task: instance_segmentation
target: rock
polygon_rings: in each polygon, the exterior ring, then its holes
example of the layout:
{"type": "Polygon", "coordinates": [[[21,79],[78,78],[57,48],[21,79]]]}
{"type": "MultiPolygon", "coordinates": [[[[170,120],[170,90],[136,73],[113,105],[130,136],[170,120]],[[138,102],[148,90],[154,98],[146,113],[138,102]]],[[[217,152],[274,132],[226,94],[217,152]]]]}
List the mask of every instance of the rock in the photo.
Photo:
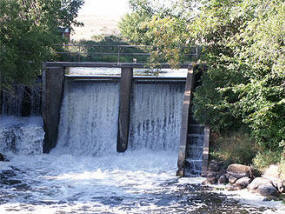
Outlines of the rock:
{"type": "Polygon", "coordinates": [[[281,193],[285,193],[285,181],[281,179],[279,167],[278,165],[270,165],[264,172],[262,176],[262,177],[272,181],[272,183],[275,187],[281,193]]]}
{"type": "Polygon", "coordinates": [[[221,165],[218,161],[214,160],[213,160],[209,163],[208,170],[209,171],[218,172],[220,169],[220,165],[221,165]]]}
{"type": "Polygon", "coordinates": [[[228,181],[227,177],[225,176],[227,175],[221,175],[218,180],[218,184],[226,184],[228,181]]]}
{"type": "Polygon", "coordinates": [[[278,191],[281,193],[285,193],[285,180],[282,181],[280,180],[275,187],[277,187],[278,191]]]}
{"type": "Polygon", "coordinates": [[[273,186],[268,184],[269,185],[262,185],[258,187],[257,192],[258,193],[262,195],[262,196],[269,197],[278,197],[280,194],[277,189],[273,186]]]}
{"type": "Polygon", "coordinates": [[[230,176],[234,177],[238,179],[243,177],[247,177],[252,178],[253,176],[253,175],[251,167],[245,165],[239,164],[232,164],[228,166],[227,170],[227,174],[230,176]]]}
{"type": "Polygon", "coordinates": [[[268,179],[260,177],[256,178],[249,184],[247,188],[249,191],[258,193],[262,195],[262,196],[271,197],[276,197],[280,195],[280,194],[277,189],[276,189],[272,183],[272,181],[268,179]]]}
{"type": "Polygon", "coordinates": [[[208,171],[207,172],[207,178],[210,177],[218,177],[218,172],[208,171]]]}
{"type": "Polygon", "coordinates": [[[5,161],[5,160],[4,156],[0,153],[0,161],[5,161]]]}
{"type": "Polygon", "coordinates": [[[251,180],[252,179],[248,177],[244,177],[242,178],[241,178],[237,180],[236,181],[234,184],[235,187],[239,187],[241,189],[245,188],[250,184],[251,180]]]}
{"type": "Polygon", "coordinates": [[[280,177],[279,166],[277,165],[271,165],[266,169],[265,170],[262,176],[263,177],[264,177],[268,179],[273,180],[278,179],[279,181],[280,177]]]}
{"type": "Polygon", "coordinates": [[[230,184],[233,184],[239,179],[231,175],[228,175],[228,180],[230,184]]]}

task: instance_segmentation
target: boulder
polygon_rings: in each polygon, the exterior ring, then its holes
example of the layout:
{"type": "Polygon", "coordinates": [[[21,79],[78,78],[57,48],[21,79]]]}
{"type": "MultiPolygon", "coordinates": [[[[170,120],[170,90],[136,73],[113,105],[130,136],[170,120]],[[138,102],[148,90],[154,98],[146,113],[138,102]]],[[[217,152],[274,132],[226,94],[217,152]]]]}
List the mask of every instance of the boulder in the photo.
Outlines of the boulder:
{"type": "Polygon", "coordinates": [[[277,165],[270,165],[264,172],[262,176],[264,178],[271,180],[273,185],[277,188],[280,193],[284,193],[285,191],[285,180],[282,180],[280,174],[279,166],[277,165]]]}
{"type": "Polygon", "coordinates": [[[243,177],[247,177],[251,178],[253,177],[252,168],[248,166],[240,164],[232,164],[228,166],[227,170],[227,174],[230,176],[234,177],[238,179],[243,177]]]}
{"type": "Polygon", "coordinates": [[[280,193],[285,193],[285,180],[280,180],[280,182],[279,180],[275,186],[278,190],[280,193]]]}
{"type": "Polygon", "coordinates": [[[265,178],[259,177],[257,178],[256,178],[249,184],[247,188],[249,191],[258,193],[263,196],[268,197],[277,197],[280,195],[279,191],[275,188],[271,180],[265,178]]]}
{"type": "Polygon", "coordinates": [[[236,181],[234,184],[234,186],[239,188],[241,189],[245,188],[250,184],[251,180],[252,179],[248,177],[244,177],[242,178],[241,178],[237,180],[236,181]]]}
{"type": "Polygon", "coordinates": [[[232,184],[233,184],[239,179],[231,175],[227,175],[229,183],[232,184]]]}
{"type": "Polygon", "coordinates": [[[208,170],[209,171],[218,172],[219,171],[221,167],[221,163],[215,160],[213,160],[209,163],[208,170]]]}
{"type": "Polygon", "coordinates": [[[227,177],[225,176],[227,175],[221,175],[218,180],[218,184],[226,184],[228,181],[227,177]]]}
{"type": "Polygon", "coordinates": [[[257,190],[256,192],[263,196],[268,197],[278,197],[280,194],[278,190],[273,186],[268,184],[269,185],[260,185],[257,190]]]}
{"type": "Polygon", "coordinates": [[[264,177],[271,180],[280,179],[280,177],[279,166],[277,165],[271,165],[267,168],[266,168],[262,175],[262,177],[264,177]]]}

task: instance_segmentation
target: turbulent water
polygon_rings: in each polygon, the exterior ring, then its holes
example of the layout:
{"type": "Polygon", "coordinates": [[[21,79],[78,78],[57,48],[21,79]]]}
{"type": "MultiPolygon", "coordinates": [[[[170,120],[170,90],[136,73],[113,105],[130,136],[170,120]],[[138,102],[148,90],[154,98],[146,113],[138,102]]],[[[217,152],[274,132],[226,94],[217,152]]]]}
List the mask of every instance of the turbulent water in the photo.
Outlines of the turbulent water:
{"type": "Polygon", "coordinates": [[[0,152],[4,153],[9,152],[13,152],[17,154],[23,154],[27,155],[36,154],[41,154],[43,149],[43,145],[44,133],[42,126],[42,119],[39,117],[32,117],[22,118],[10,116],[0,116],[0,152]]]}
{"type": "Polygon", "coordinates": [[[247,204],[239,203],[240,198],[236,191],[233,196],[228,196],[224,192],[201,186],[202,178],[186,178],[180,179],[175,176],[177,154],[169,152],[153,152],[149,151],[131,152],[96,157],[88,156],[58,155],[53,154],[30,156],[10,156],[12,162],[7,162],[1,165],[1,169],[7,169],[1,173],[0,204],[0,213],[55,213],[59,214],[66,213],[137,213],[231,213],[282,213],[280,202],[265,202],[260,198],[247,194],[247,204]]]}

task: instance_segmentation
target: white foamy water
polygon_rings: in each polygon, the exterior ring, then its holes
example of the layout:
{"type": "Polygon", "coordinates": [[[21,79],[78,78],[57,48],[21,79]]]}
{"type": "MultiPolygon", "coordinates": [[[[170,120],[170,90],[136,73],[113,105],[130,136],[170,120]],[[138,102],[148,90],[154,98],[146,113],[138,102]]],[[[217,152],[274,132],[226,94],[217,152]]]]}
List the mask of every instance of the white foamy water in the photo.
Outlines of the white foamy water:
{"type": "Polygon", "coordinates": [[[0,116],[0,152],[14,152],[18,154],[42,154],[43,144],[42,144],[44,137],[44,132],[42,126],[43,126],[41,117],[26,117],[26,118],[10,116],[0,116]]]}
{"type": "Polygon", "coordinates": [[[62,213],[179,213],[281,213],[284,209],[279,202],[264,202],[262,198],[254,196],[255,204],[244,201],[240,204],[241,196],[235,196],[235,199],[228,199],[233,197],[220,194],[210,190],[202,189],[200,183],[205,179],[201,178],[179,178],[175,177],[177,154],[172,152],[153,152],[146,150],[119,154],[107,155],[99,157],[50,154],[46,155],[26,156],[16,155],[10,156],[11,162],[1,163],[0,168],[7,170],[12,167],[16,175],[9,179],[22,181],[18,184],[8,185],[1,184],[0,193],[0,213],[42,214],[62,213]]]}
{"type": "Polygon", "coordinates": [[[94,82],[66,81],[64,97],[61,112],[61,117],[59,127],[59,136],[56,151],[63,153],[81,155],[99,155],[107,153],[115,153],[116,151],[118,118],[119,104],[119,87],[118,83],[110,82],[94,82]]]}

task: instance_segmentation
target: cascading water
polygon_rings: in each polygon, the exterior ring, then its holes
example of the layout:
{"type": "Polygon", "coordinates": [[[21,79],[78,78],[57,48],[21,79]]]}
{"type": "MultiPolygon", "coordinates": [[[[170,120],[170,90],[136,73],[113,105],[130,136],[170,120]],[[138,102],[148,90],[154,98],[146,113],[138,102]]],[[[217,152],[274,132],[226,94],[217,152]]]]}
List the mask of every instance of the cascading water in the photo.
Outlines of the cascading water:
{"type": "Polygon", "coordinates": [[[63,102],[61,110],[61,116],[59,128],[59,134],[58,143],[55,152],[79,155],[101,155],[107,153],[112,153],[116,152],[117,131],[118,121],[119,97],[119,84],[115,82],[81,81],[66,81],[63,102]]]}
{"type": "Polygon", "coordinates": [[[155,151],[172,151],[177,152],[179,144],[181,122],[183,93],[185,85],[185,83],[169,82],[164,83],[154,82],[137,82],[134,84],[133,97],[131,104],[131,120],[129,142],[129,146],[131,150],[148,149],[155,151]]]}

